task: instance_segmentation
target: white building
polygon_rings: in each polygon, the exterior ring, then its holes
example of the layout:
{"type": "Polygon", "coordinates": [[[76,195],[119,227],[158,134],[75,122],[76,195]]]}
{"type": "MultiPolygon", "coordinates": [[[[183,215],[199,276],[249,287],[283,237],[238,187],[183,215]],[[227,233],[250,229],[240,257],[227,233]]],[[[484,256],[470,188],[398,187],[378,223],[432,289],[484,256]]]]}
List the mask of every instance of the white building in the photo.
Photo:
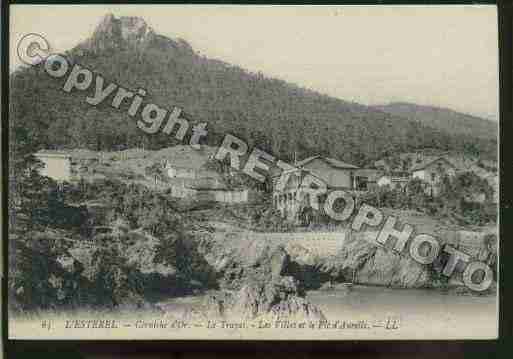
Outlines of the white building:
{"type": "Polygon", "coordinates": [[[162,164],[162,166],[164,170],[167,174],[169,178],[179,178],[194,179],[198,178],[198,171],[200,170],[195,170],[194,168],[190,168],[177,166],[173,164],[169,161],[168,160],[164,160],[162,164]]]}
{"type": "Polygon", "coordinates": [[[306,216],[311,210],[309,206],[310,201],[308,188],[303,187],[303,181],[306,176],[313,176],[320,180],[322,180],[309,171],[301,168],[296,168],[283,173],[273,179],[273,204],[275,208],[279,210],[282,216],[290,220],[300,221],[304,221],[308,222],[309,218],[302,218],[302,216],[306,216]]]}
{"type": "Polygon", "coordinates": [[[446,159],[442,157],[435,157],[417,163],[410,169],[412,178],[418,178],[428,185],[426,187],[426,192],[432,195],[438,195],[441,183],[444,176],[453,177],[456,175],[456,169],[454,165],[446,159]]]}
{"type": "Polygon", "coordinates": [[[72,176],[71,163],[71,156],[68,152],[62,151],[40,151],[35,154],[35,157],[43,163],[43,167],[40,172],[41,175],[51,178],[59,182],[70,181],[72,176]]]}
{"type": "Polygon", "coordinates": [[[377,186],[381,187],[384,186],[390,186],[391,189],[398,190],[405,190],[407,185],[410,180],[409,176],[402,173],[393,173],[391,174],[386,174],[379,177],[376,182],[377,186]]]}

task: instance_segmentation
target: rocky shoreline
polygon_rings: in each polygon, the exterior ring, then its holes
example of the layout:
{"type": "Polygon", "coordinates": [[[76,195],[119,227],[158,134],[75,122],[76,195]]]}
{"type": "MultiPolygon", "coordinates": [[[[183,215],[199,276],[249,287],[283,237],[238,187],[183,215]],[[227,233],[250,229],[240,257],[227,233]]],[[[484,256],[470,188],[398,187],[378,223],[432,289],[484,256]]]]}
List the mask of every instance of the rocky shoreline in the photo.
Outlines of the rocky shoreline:
{"type": "MultiPolygon", "coordinates": [[[[163,242],[139,229],[131,230],[113,222],[114,232],[103,244],[69,240],[64,232],[51,231],[32,233],[31,251],[49,260],[46,269],[46,281],[39,284],[45,288],[46,297],[41,299],[39,308],[56,310],[76,307],[105,308],[122,311],[143,310],[167,311],[154,305],[163,298],[209,293],[197,311],[187,315],[215,318],[271,318],[278,320],[289,318],[320,320],[325,318],[320,308],[310,302],[305,294],[307,290],[351,289],[343,283],[350,283],[397,288],[430,288],[455,294],[476,295],[463,287],[456,277],[444,282],[435,268],[441,264],[421,265],[407,256],[370,243],[363,232],[350,237],[336,255],[321,257],[292,241],[286,244],[273,242],[262,238],[255,239],[235,233],[214,233],[207,231],[193,231],[185,237],[166,241],[165,256],[161,254],[163,242]]],[[[496,267],[496,237],[482,232],[475,243],[482,243],[472,256],[489,264],[492,268],[496,267]]],[[[10,303],[12,309],[22,311],[33,310],[26,302],[32,288],[13,288],[10,303]]],[[[462,235],[459,242],[452,239],[451,244],[462,247],[467,243],[462,235]]],[[[497,289],[495,283],[493,287],[481,295],[493,295],[497,289]]]]}

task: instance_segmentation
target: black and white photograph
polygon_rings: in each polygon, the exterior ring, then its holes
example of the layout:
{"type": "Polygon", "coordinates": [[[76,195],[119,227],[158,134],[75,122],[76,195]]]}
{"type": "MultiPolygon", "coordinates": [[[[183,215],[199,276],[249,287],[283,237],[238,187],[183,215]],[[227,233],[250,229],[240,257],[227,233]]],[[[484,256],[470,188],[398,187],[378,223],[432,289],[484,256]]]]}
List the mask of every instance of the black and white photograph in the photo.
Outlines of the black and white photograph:
{"type": "Polygon", "coordinates": [[[236,5],[13,5],[9,6],[9,65],[8,118],[3,120],[8,136],[7,211],[6,296],[9,340],[403,340],[494,339],[498,338],[499,190],[499,69],[497,6],[487,5],[387,6],[236,5]]]}

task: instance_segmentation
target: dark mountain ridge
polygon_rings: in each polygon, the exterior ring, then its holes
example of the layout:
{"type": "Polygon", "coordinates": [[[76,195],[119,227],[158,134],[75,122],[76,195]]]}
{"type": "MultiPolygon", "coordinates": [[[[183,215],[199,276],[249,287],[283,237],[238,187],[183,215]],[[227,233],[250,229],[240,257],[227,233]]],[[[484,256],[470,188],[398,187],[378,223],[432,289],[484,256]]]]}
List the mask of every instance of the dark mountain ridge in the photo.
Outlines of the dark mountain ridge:
{"type": "MultiPolygon", "coordinates": [[[[472,133],[449,133],[378,109],[334,98],[276,79],[266,77],[260,73],[251,73],[235,66],[198,55],[185,40],[172,39],[156,34],[141,18],[106,15],[90,37],[65,54],[71,61],[85,66],[104,77],[107,83],[113,82],[132,90],[143,88],[148,91],[145,102],[152,102],[168,109],[177,106],[183,109],[184,116],[193,122],[208,122],[207,144],[219,145],[225,133],[232,133],[284,160],[291,160],[295,154],[299,158],[320,154],[360,165],[388,154],[428,147],[447,150],[479,152],[483,156],[496,156],[496,139],[475,137],[472,133]]],[[[138,129],[133,118],[127,115],[126,108],[114,109],[108,105],[110,97],[98,106],[91,106],[83,100],[94,91],[94,85],[87,91],[73,91],[67,95],[61,89],[66,77],[59,79],[52,78],[40,67],[20,69],[11,75],[11,144],[29,138],[35,148],[87,148],[95,150],[111,150],[142,146],[151,149],[163,148],[177,143],[172,137],[162,134],[148,135],[138,129]]]]}
{"type": "Polygon", "coordinates": [[[466,114],[449,109],[432,106],[427,106],[404,102],[395,102],[385,105],[373,106],[377,109],[395,116],[407,118],[413,121],[417,121],[423,125],[439,129],[451,134],[463,134],[486,139],[496,139],[498,134],[498,126],[497,122],[466,114]]]}

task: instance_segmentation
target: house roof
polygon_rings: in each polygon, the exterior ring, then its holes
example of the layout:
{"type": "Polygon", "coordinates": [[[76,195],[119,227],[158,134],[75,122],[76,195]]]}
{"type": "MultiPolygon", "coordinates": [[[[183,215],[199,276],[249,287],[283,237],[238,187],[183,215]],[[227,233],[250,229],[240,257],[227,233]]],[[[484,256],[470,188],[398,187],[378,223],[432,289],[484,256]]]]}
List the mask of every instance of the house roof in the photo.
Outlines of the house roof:
{"type": "Polygon", "coordinates": [[[451,167],[455,168],[455,166],[449,161],[446,158],[438,156],[439,157],[434,157],[426,158],[419,163],[418,163],[414,165],[410,168],[410,172],[418,171],[423,169],[427,167],[433,163],[439,160],[441,160],[445,162],[451,166],[451,167]]]}
{"type": "Polygon", "coordinates": [[[333,167],[343,169],[356,169],[360,168],[354,165],[350,164],[349,164],[339,160],[331,158],[322,157],[318,155],[316,156],[309,157],[305,159],[296,163],[296,166],[301,167],[307,164],[316,159],[320,159],[324,161],[333,167]]]}
{"type": "Polygon", "coordinates": [[[66,158],[70,158],[78,160],[91,159],[98,158],[98,153],[94,151],[88,150],[79,149],[71,150],[53,150],[45,149],[39,151],[35,153],[35,156],[42,157],[66,158]]]}
{"type": "Polygon", "coordinates": [[[403,177],[393,176],[386,174],[383,175],[379,176],[378,175],[377,180],[378,180],[382,178],[387,178],[392,182],[407,182],[411,179],[408,177],[403,177]]]}
{"type": "Polygon", "coordinates": [[[80,150],[74,150],[70,152],[71,155],[73,159],[81,160],[92,159],[99,159],[100,155],[100,153],[96,152],[97,151],[78,149],[80,150]]]}
{"type": "Polygon", "coordinates": [[[186,188],[198,190],[227,190],[228,188],[224,183],[220,181],[216,178],[198,178],[200,179],[189,180],[191,181],[186,181],[185,186],[186,188]]]}
{"type": "Polygon", "coordinates": [[[301,187],[303,180],[306,175],[312,176],[319,180],[319,181],[324,182],[321,178],[311,171],[306,169],[300,168],[295,168],[290,170],[284,171],[282,176],[279,177],[277,181],[275,186],[275,190],[279,192],[283,191],[286,187],[290,180],[291,176],[296,176],[300,178],[297,185],[297,188],[301,187]],[[284,175],[288,173],[288,176],[284,175]]]}
{"type": "Polygon", "coordinates": [[[41,150],[35,153],[36,158],[37,157],[46,157],[65,158],[71,158],[71,154],[69,151],[51,150],[41,150]]]}

